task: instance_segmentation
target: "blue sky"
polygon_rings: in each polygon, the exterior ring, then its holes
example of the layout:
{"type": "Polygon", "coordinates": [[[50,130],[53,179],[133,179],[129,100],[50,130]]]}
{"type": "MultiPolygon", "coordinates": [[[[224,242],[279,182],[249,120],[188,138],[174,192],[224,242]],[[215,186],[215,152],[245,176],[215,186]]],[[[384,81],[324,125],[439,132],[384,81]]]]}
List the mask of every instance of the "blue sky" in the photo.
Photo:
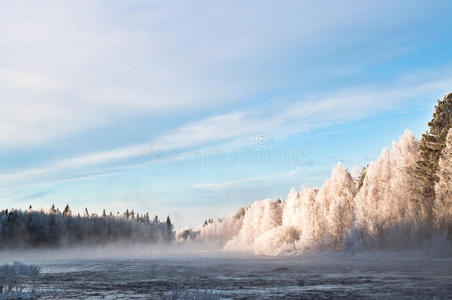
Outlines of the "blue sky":
{"type": "Polygon", "coordinates": [[[332,166],[340,161],[350,168],[361,168],[408,129],[418,136],[425,130],[436,100],[452,90],[452,28],[450,21],[451,2],[447,1],[274,1],[44,1],[37,2],[2,1],[0,6],[0,202],[2,207],[48,207],[53,203],[62,208],[68,202],[77,212],[85,207],[98,212],[103,208],[117,212],[128,208],[165,217],[170,214],[178,227],[200,224],[206,218],[228,215],[238,207],[263,198],[284,198],[292,187],[319,185],[328,178],[332,166]]]}

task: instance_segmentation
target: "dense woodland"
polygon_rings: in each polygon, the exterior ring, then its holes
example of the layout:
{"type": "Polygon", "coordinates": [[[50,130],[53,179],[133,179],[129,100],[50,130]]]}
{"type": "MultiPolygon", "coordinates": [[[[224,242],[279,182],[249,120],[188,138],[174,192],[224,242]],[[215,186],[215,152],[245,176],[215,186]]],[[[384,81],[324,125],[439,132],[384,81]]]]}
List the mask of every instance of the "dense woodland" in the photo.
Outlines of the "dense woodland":
{"type": "Polygon", "coordinates": [[[168,242],[174,239],[174,229],[168,215],[166,222],[160,222],[157,216],[151,220],[148,213],[140,215],[127,209],[123,215],[103,212],[101,216],[90,214],[86,208],[82,217],[81,214],[73,215],[68,204],[62,212],[53,205],[48,211],[42,210],[36,211],[30,206],[27,211],[12,209],[0,211],[0,248],[47,247],[79,245],[92,245],[116,242],[140,242],[147,243],[168,242]]]}
{"type": "Polygon", "coordinates": [[[411,249],[423,247],[429,251],[438,251],[447,256],[452,256],[452,93],[437,101],[432,120],[428,123],[429,129],[419,140],[408,130],[401,136],[398,143],[394,142],[391,149],[384,149],[379,157],[363,168],[360,176],[355,177],[340,163],[333,169],[331,177],[320,187],[304,188],[300,191],[292,190],[285,201],[260,200],[246,207],[240,208],[237,213],[218,221],[206,220],[201,228],[187,229],[178,233],[177,238],[184,240],[201,240],[216,241],[226,249],[251,251],[257,254],[282,255],[330,249],[355,251],[369,249],[411,249]]]}

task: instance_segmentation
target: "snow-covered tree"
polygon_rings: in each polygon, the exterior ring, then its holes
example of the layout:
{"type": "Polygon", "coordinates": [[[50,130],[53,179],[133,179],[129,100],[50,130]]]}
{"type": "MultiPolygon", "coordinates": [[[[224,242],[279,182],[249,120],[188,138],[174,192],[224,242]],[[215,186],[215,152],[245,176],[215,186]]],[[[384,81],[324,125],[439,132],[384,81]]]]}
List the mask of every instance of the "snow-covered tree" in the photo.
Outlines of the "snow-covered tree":
{"type": "Polygon", "coordinates": [[[195,239],[203,241],[207,240],[216,242],[223,246],[234,237],[237,236],[242,226],[246,208],[240,207],[237,212],[227,217],[220,221],[214,222],[209,222],[205,219],[205,226],[197,230],[186,231],[181,232],[180,236],[182,237],[195,239]]]}
{"type": "MultiPolygon", "coordinates": [[[[345,169],[343,165],[339,163],[333,170],[331,178],[315,193],[315,198],[308,201],[303,201],[302,209],[304,212],[304,221],[301,230],[300,248],[307,248],[316,247],[325,248],[337,248],[341,245],[344,232],[352,227],[353,215],[353,198],[356,192],[356,186],[354,181],[347,169],[345,169]]],[[[309,200],[310,193],[307,194],[309,200]]]]}
{"type": "Polygon", "coordinates": [[[268,199],[267,200],[255,201],[253,204],[246,208],[242,225],[238,234],[234,237],[226,244],[226,248],[233,249],[237,249],[249,251],[254,251],[254,243],[257,238],[269,230],[282,225],[282,214],[283,204],[279,202],[268,199]]]}
{"type": "Polygon", "coordinates": [[[422,231],[422,221],[428,213],[423,212],[421,203],[414,202],[413,191],[417,182],[411,174],[410,169],[415,165],[418,158],[418,142],[411,132],[407,131],[400,138],[399,144],[393,143],[391,151],[383,150],[381,156],[375,161],[370,163],[367,168],[363,184],[355,198],[355,229],[359,231],[366,247],[382,246],[393,243],[409,244],[415,233],[422,231]],[[405,235],[396,236],[400,226],[405,226],[405,235]]]}

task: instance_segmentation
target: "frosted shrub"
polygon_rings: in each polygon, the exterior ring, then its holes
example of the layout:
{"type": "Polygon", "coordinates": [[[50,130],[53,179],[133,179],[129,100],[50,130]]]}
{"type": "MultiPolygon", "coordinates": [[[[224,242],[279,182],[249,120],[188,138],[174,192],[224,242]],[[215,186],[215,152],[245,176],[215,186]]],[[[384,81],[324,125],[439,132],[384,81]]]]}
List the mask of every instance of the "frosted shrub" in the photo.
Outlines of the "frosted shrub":
{"type": "Polygon", "coordinates": [[[25,265],[17,262],[12,265],[7,264],[0,266],[0,299],[31,299],[36,297],[36,281],[40,274],[40,267],[33,265],[25,265]]]}

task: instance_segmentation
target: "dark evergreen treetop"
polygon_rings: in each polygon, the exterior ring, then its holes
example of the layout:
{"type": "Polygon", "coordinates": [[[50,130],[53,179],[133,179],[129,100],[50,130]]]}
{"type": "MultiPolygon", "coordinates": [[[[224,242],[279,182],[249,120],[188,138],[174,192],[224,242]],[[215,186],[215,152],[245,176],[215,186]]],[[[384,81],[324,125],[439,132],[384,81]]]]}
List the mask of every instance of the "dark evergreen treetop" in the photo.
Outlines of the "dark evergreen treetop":
{"type": "Polygon", "coordinates": [[[63,212],[63,215],[66,216],[71,216],[71,212],[72,213],[70,208],[68,204],[67,204],[63,212]]]}

